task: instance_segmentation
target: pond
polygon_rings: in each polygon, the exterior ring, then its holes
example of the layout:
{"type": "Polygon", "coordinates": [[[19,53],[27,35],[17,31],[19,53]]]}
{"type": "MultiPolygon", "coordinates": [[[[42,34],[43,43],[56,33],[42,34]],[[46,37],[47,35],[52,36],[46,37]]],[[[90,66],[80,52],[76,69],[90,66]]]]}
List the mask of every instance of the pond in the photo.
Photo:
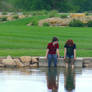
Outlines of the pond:
{"type": "Polygon", "coordinates": [[[52,69],[44,68],[37,68],[33,69],[29,68],[11,69],[7,68],[9,69],[4,68],[2,69],[1,67],[0,72],[0,92],[87,92],[88,90],[92,90],[92,68],[78,68],[74,69],[68,68],[69,69],[61,68],[50,68],[52,69]]]}

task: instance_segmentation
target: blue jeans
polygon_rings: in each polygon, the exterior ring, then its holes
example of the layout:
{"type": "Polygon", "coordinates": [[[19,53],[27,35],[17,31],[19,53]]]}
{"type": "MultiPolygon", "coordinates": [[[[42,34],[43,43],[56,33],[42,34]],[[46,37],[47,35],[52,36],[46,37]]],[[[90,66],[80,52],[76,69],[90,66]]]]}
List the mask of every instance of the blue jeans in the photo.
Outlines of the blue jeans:
{"type": "Polygon", "coordinates": [[[53,59],[54,62],[54,67],[57,67],[57,55],[55,54],[48,54],[48,67],[50,67],[53,59]]]}

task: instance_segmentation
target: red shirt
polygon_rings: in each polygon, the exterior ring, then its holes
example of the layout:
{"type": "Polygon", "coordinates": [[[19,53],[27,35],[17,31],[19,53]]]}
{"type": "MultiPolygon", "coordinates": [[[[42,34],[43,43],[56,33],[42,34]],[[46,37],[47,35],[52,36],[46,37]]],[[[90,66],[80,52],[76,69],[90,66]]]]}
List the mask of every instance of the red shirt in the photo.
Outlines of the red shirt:
{"type": "Polygon", "coordinates": [[[49,49],[48,55],[49,54],[56,54],[56,50],[59,49],[59,44],[52,45],[54,44],[52,42],[48,44],[47,49],[49,49]]]}

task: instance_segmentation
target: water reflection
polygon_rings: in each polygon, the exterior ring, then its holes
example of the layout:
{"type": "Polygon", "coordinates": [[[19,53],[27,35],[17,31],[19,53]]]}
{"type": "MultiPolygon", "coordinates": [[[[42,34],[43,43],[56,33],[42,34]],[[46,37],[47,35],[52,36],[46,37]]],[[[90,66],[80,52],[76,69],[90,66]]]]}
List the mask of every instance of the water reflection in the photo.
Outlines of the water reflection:
{"type": "Polygon", "coordinates": [[[59,75],[57,71],[57,68],[52,68],[54,69],[49,68],[51,69],[48,69],[47,76],[47,85],[48,89],[52,91],[53,92],[58,92],[59,79],[59,75]]]}
{"type": "Polygon", "coordinates": [[[64,72],[64,85],[67,92],[72,92],[75,88],[75,73],[74,68],[73,70],[70,66],[69,68],[66,68],[64,72]]]}
{"type": "Polygon", "coordinates": [[[3,92],[20,92],[20,91],[24,92],[28,91],[35,92],[87,92],[89,89],[92,90],[92,69],[86,69],[78,68],[74,69],[68,68],[69,69],[61,68],[52,68],[50,69],[46,68],[42,68],[32,69],[28,68],[12,69],[8,69],[4,68],[2,69],[1,67],[0,72],[0,91],[3,92]]]}

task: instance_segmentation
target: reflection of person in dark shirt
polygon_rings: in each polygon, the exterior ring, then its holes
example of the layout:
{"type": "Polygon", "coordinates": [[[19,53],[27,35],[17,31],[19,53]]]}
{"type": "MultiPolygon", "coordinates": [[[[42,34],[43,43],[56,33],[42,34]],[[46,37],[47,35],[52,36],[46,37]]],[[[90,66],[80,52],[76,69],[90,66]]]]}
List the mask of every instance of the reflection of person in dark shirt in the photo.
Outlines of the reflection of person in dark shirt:
{"type": "Polygon", "coordinates": [[[64,81],[65,89],[69,91],[69,92],[73,92],[71,91],[75,89],[75,77],[74,70],[69,67],[70,68],[66,68],[65,70],[64,77],[64,81]]]}
{"type": "Polygon", "coordinates": [[[49,90],[52,90],[52,92],[57,92],[58,88],[58,83],[59,79],[57,73],[57,69],[53,68],[54,69],[48,69],[47,78],[47,85],[49,90]]]}
{"type": "Polygon", "coordinates": [[[66,65],[67,68],[68,66],[68,64],[72,64],[72,69],[74,66],[74,62],[76,59],[76,44],[74,44],[73,40],[68,40],[65,45],[64,48],[64,58],[66,65]]]}

